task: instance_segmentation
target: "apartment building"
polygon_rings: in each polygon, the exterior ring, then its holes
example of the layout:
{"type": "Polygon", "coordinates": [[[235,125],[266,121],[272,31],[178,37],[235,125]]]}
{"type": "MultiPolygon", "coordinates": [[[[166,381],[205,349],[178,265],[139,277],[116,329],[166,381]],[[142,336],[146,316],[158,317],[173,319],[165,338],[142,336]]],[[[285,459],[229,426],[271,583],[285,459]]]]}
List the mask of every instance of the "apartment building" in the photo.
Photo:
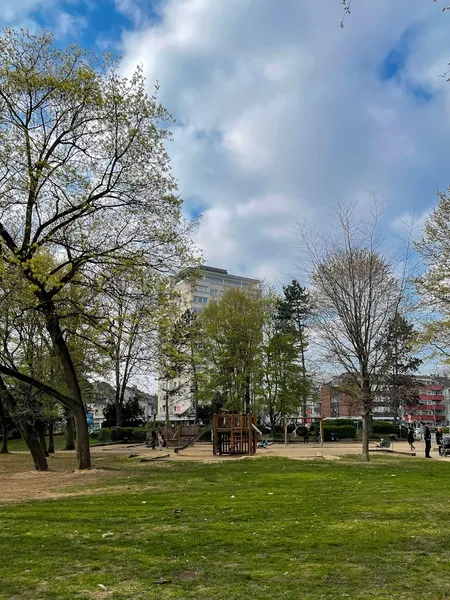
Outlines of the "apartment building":
{"type": "MultiPolygon", "coordinates": [[[[192,271],[181,273],[174,279],[174,289],[179,293],[182,310],[190,310],[195,314],[201,314],[208,303],[220,299],[229,288],[245,289],[252,293],[259,293],[260,280],[230,274],[224,269],[202,265],[194,282],[192,278],[192,271]]],[[[159,380],[157,393],[158,401],[158,409],[157,418],[164,421],[166,417],[165,393],[166,389],[173,390],[179,388],[177,392],[172,395],[169,401],[169,417],[170,421],[192,422],[195,418],[195,414],[189,382],[175,380],[169,381],[159,380]]]]}
{"type": "Polygon", "coordinates": [[[415,427],[419,427],[421,423],[425,423],[429,425],[436,426],[443,425],[446,420],[446,404],[445,406],[446,387],[443,383],[439,383],[434,377],[420,377],[420,386],[418,390],[418,398],[416,403],[404,407],[403,420],[415,427]]]}
{"type": "MultiPolygon", "coordinates": [[[[448,404],[450,380],[433,376],[420,375],[417,379],[417,400],[412,404],[406,404],[401,407],[401,414],[397,416],[405,423],[409,424],[415,428],[420,428],[424,423],[434,426],[442,425],[448,421],[448,404]]],[[[357,399],[347,395],[339,389],[340,378],[336,377],[321,387],[322,413],[324,418],[341,418],[352,417],[356,420],[361,419],[361,407],[357,399]]],[[[373,411],[374,420],[394,421],[395,417],[393,404],[387,394],[383,393],[383,388],[380,388],[374,400],[373,411]]]]}

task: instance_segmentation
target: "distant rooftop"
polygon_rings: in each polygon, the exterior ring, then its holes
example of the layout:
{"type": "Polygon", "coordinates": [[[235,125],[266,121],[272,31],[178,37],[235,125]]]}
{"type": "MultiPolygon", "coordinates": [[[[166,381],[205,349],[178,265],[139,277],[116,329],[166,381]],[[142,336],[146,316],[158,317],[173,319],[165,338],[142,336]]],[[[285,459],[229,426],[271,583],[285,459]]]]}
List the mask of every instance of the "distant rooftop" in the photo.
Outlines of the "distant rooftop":
{"type": "Polygon", "coordinates": [[[237,279],[250,281],[257,284],[260,280],[250,278],[243,276],[233,275],[228,273],[226,269],[219,268],[206,265],[200,265],[197,269],[191,268],[186,269],[182,271],[176,276],[174,277],[174,281],[177,282],[184,280],[188,276],[197,273],[206,272],[211,274],[215,274],[221,276],[226,276],[237,279]]]}
{"type": "Polygon", "coordinates": [[[202,270],[217,273],[227,275],[228,273],[229,272],[225,269],[218,268],[205,265],[200,266],[200,270],[202,270]]]}

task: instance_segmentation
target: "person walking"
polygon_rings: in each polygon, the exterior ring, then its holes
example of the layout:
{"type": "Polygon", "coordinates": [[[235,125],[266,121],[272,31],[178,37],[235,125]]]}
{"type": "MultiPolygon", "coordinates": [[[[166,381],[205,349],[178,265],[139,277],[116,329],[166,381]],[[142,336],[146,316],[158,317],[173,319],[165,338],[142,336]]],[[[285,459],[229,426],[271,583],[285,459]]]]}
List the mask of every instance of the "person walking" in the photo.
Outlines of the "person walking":
{"type": "Polygon", "coordinates": [[[151,433],[151,446],[152,450],[155,450],[156,446],[157,436],[156,430],[154,428],[151,433]]]}
{"type": "Polygon", "coordinates": [[[436,439],[436,443],[438,447],[439,456],[442,456],[442,448],[443,432],[442,428],[439,427],[436,431],[436,435],[435,433],[436,439]]]}
{"type": "Polygon", "coordinates": [[[309,444],[309,429],[306,427],[305,426],[303,437],[304,444],[309,444]]]}
{"type": "Polygon", "coordinates": [[[164,446],[164,438],[162,434],[162,433],[159,432],[158,435],[158,447],[161,452],[164,446]]]}
{"type": "Polygon", "coordinates": [[[429,425],[425,425],[424,430],[425,450],[425,457],[427,458],[431,458],[430,454],[431,446],[431,432],[428,426],[429,425]]]}
{"type": "Polygon", "coordinates": [[[415,450],[414,441],[415,441],[414,432],[414,431],[411,427],[408,431],[407,440],[410,445],[410,447],[411,451],[415,450]]]}

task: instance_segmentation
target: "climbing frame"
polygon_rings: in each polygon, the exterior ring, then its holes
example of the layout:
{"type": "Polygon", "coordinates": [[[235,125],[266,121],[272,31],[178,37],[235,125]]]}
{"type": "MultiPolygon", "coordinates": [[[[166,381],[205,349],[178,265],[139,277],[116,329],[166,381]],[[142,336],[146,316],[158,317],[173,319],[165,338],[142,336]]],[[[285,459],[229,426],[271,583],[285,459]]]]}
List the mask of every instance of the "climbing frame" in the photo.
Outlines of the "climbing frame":
{"type": "Polygon", "coordinates": [[[256,420],[255,415],[251,413],[245,414],[236,414],[222,413],[213,415],[213,451],[214,455],[246,454],[252,455],[256,453],[256,420]]]}

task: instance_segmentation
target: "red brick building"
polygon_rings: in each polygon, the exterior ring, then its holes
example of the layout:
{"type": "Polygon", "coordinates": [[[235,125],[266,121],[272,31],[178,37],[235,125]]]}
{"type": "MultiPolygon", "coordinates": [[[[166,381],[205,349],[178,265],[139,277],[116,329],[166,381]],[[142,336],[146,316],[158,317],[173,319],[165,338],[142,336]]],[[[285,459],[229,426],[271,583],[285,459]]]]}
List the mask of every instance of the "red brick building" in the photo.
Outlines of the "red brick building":
{"type": "Polygon", "coordinates": [[[418,400],[416,404],[404,407],[404,411],[403,420],[416,426],[421,423],[425,423],[429,425],[437,426],[441,425],[446,421],[445,410],[445,386],[430,380],[422,380],[418,392],[418,400]]]}
{"type": "MultiPolygon", "coordinates": [[[[439,382],[437,378],[423,376],[417,379],[418,387],[418,396],[415,404],[403,406],[401,418],[404,423],[409,423],[417,428],[423,423],[434,426],[444,425],[447,421],[446,412],[446,398],[449,394],[449,389],[443,382],[439,382]]],[[[357,420],[361,418],[361,408],[359,402],[338,389],[340,379],[336,378],[321,387],[322,417],[327,418],[340,418],[353,417],[357,420]]],[[[392,405],[389,398],[381,396],[374,401],[373,412],[373,418],[377,420],[393,421],[395,416],[392,405]]]]}

